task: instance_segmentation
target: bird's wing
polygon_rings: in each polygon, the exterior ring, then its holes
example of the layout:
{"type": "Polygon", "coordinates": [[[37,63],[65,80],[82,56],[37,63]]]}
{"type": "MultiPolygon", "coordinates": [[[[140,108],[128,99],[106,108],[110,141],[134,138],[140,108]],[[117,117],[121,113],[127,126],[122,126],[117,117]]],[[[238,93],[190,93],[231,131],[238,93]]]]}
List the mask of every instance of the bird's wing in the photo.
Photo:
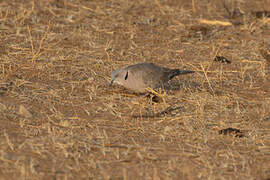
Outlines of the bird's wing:
{"type": "Polygon", "coordinates": [[[135,73],[139,74],[139,75],[146,87],[156,88],[160,86],[161,84],[166,83],[167,80],[168,82],[168,79],[164,72],[163,68],[158,66],[151,63],[143,63],[145,64],[140,64],[134,68],[133,69],[135,73]]]}

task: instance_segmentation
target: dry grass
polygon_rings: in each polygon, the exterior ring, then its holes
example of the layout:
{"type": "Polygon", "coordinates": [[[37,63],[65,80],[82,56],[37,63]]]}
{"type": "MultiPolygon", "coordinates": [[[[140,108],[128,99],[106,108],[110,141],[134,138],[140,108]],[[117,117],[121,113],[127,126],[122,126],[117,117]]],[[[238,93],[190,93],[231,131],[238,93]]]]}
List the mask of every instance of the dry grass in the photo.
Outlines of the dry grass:
{"type": "Polygon", "coordinates": [[[1,38],[0,55],[0,179],[172,179],[270,179],[270,28],[269,13],[270,1],[211,1],[202,0],[162,1],[92,1],[66,0],[60,1],[30,0],[26,1],[6,0],[0,2],[0,34],[1,38]],[[143,61],[152,62],[172,68],[178,67],[197,71],[197,73],[176,78],[172,83],[174,90],[159,95],[163,98],[158,104],[144,97],[136,95],[117,87],[112,88],[108,86],[111,71],[116,68],[143,61]],[[219,134],[220,130],[230,127],[238,129],[245,135],[243,137],[219,134]],[[233,62],[229,65],[213,61],[217,54],[226,57],[233,62]]]}

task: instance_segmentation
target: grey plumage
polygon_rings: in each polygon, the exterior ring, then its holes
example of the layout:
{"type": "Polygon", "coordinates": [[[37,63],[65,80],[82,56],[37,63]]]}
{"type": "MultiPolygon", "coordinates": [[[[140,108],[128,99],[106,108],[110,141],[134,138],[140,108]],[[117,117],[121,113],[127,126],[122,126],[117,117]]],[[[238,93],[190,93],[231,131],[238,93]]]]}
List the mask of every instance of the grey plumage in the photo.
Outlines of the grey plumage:
{"type": "Polygon", "coordinates": [[[169,82],[173,77],[183,74],[194,73],[194,71],[189,70],[171,69],[164,67],[159,66],[152,63],[138,63],[140,64],[135,64],[124,68],[122,69],[117,69],[113,71],[111,76],[112,78],[110,85],[114,83],[121,85],[126,88],[134,91],[142,93],[146,92],[146,88],[150,88],[154,89],[159,88],[163,88],[165,84],[169,82]]]}

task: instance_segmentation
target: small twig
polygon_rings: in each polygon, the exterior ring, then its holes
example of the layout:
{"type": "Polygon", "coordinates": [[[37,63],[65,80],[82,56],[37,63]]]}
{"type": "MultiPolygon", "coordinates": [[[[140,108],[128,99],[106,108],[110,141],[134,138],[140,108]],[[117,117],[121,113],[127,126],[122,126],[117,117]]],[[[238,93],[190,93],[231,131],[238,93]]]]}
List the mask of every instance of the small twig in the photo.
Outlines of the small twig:
{"type": "Polygon", "coordinates": [[[204,75],[206,79],[213,94],[214,94],[214,91],[211,84],[206,71],[205,70],[204,66],[201,64],[200,65],[203,71],[204,75]]]}

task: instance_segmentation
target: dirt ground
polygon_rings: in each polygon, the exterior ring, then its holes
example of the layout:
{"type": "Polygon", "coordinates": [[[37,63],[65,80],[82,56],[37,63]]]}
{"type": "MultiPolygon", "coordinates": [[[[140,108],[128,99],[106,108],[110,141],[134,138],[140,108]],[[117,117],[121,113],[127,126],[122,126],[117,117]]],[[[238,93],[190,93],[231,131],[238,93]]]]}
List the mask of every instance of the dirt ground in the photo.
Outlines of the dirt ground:
{"type": "Polygon", "coordinates": [[[42,179],[106,179],[119,180],[140,179],[145,180],[172,179],[255,179],[270,180],[270,0],[152,0],[140,0],[136,1],[120,0],[105,1],[73,0],[2,0],[0,6],[0,179],[19,179],[23,180],[42,179]],[[170,90],[158,94],[160,101],[155,102],[150,98],[136,94],[118,86],[109,87],[111,73],[114,69],[141,62],[152,62],[166,67],[193,70],[197,73],[177,77],[172,80],[170,90]]]}

